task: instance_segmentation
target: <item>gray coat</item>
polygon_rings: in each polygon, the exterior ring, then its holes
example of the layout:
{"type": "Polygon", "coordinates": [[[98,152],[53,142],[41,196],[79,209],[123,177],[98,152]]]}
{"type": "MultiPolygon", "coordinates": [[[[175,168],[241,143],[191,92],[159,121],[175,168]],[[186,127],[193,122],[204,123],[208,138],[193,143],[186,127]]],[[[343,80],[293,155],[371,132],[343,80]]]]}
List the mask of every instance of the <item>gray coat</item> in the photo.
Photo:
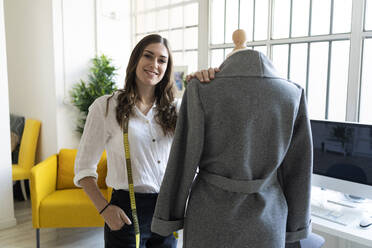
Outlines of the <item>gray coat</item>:
{"type": "Polygon", "coordinates": [[[210,84],[202,84],[195,79],[189,84],[183,98],[173,144],[166,171],[158,199],[152,224],[152,231],[161,235],[168,235],[176,230],[184,229],[184,248],[225,248],[229,247],[280,248],[285,246],[285,242],[294,242],[307,237],[311,229],[309,213],[312,165],[312,141],[304,90],[298,85],[279,77],[268,58],[258,52],[250,50],[242,50],[230,56],[220,67],[221,71],[210,84]]]}

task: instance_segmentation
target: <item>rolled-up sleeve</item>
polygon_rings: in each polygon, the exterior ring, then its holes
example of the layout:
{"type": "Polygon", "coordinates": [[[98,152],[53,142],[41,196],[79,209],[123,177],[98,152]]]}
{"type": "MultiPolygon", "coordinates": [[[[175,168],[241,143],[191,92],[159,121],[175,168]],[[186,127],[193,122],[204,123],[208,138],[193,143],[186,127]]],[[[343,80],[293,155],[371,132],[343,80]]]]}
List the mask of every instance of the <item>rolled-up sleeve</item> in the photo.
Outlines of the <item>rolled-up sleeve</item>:
{"type": "Polygon", "coordinates": [[[98,176],[97,171],[96,173],[98,163],[100,159],[105,146],[104,131],[104,120],[105,116],[100,106],[105,100],[101,98],[97,98],[89,108],[89,112],[86,121],[83,134],[81,138],[79,146],[77,155],[75,161],[75,169],[74,184],[80,188],[79,180],[86,177],[93,177],[97,178],[98,176]]]}

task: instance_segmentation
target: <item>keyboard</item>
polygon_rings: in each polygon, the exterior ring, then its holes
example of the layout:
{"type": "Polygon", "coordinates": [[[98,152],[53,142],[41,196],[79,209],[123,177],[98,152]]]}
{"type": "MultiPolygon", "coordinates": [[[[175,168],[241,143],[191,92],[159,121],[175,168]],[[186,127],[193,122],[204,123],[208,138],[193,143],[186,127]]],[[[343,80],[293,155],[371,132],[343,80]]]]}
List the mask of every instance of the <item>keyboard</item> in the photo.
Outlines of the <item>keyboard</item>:
{"type": "Polygon", "coordinates": [[[320,218],[336,223],[341,225],[346,226],[350,225],[354,220],[355,222],[356,217],[355,215],[349,212],[345,211],[340,211],[332,209],[327,209],[319,206],[313,205],[311,205],[311,215],[320,218]]]}

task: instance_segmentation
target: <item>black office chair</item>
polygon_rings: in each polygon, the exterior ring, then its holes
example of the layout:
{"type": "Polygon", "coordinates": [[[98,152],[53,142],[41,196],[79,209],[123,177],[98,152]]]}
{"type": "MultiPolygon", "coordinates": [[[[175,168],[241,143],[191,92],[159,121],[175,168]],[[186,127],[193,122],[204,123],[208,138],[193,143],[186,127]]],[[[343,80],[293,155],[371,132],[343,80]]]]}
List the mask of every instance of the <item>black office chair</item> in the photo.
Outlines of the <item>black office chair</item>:
{"type": "Polygon", "coordinates": [[[319,248],[323,246],[325,242],[324,238],[318,234],[312,233],[308,236],[309,237],[298,242],[290,243],[286,243],[286,248],[319,248]]]}

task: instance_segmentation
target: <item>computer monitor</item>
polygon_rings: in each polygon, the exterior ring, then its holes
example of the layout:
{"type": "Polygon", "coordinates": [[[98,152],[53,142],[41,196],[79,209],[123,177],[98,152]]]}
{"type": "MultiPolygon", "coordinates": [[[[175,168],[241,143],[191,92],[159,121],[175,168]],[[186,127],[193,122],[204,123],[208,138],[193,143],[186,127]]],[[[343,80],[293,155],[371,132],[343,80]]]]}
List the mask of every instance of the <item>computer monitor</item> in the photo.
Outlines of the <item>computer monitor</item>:
{"type": "Polygon", "coordinates": [[[313,140],[314,156],[312,185],[341,192],[354,196],[372,199],[372,125],[367,125],[355,123],[343,122],[336,122],[320,120],[311,120],[311,124],[313,140]]]}

